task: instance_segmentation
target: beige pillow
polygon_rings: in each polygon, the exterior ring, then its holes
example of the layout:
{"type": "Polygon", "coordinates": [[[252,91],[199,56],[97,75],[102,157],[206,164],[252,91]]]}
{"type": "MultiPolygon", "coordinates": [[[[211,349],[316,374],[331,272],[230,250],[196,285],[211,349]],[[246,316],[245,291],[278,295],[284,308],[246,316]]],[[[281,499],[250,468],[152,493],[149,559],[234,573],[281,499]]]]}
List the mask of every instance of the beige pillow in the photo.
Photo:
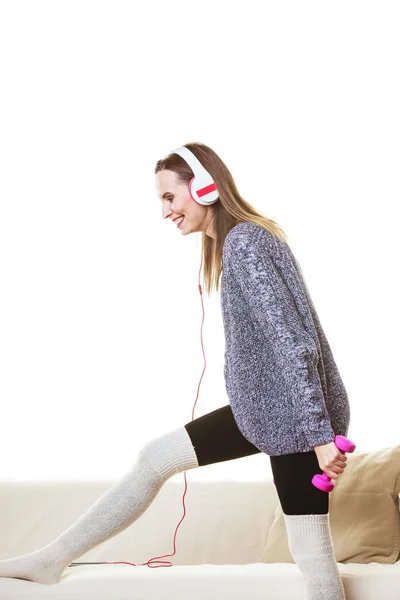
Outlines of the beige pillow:
{"type": "MultiPolygon", "coordinates": [[[[366,563],[373,562],[394,564],[400,557],[400,509],[399,505],[400,485],[400,445],[372,451],[357,451],[347,455],[347,468],[334,482],[336,487],[329,495],[329,519],[336,560],[343,563],[366,563]]],[[[289,550],[284,515],[279,501],[262,555],[262,562],[271,563],[283,562],[290,563],[295,562],[289,550]]]]}

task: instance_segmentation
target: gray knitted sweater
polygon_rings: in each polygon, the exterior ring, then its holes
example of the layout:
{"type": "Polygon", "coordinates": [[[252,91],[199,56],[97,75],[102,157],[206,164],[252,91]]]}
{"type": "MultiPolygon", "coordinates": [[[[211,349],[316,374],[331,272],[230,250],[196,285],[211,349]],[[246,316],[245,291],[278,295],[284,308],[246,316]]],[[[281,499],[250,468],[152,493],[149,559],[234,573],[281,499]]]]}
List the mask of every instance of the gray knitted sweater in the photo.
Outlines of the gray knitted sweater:
{"type": "Polygon", "coordinates": [[[224,242],[221,287],[221,301],[225,338],[225,354],[224,375],[227,394],[236,423],[243,436],[260,450],[271,456],[311,451],[315,446],[333,442],[336,434],[347,436],[350,418],[350,410],[347,393],[313,304],[300,267],[287,242],[255,223],[241,222],[229,231],[224,242]]]}

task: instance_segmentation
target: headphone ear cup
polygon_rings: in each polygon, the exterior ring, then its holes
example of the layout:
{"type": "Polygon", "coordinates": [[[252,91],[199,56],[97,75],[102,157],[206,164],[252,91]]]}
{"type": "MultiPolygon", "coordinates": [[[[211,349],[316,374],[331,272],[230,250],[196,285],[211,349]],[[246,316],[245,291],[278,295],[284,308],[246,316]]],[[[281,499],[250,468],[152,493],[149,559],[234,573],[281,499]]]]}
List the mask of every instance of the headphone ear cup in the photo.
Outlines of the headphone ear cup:
{"type": "MultiPolygon", "coordinates": [[[[204,206],[208,206],[216,202],[219,198],[217,190],[215,189],[212,193],[214,197],[212,200],[208,199],[208,201],[202,201],[201,197],[196,198],[192,190],[192,187],[194,191],[195,189],[196,191],[196,176],[193,176],[188,185],[190,195],[193,200],[199,204],[204,206]]],[[[213,183],[213,187],[215,188],[215,184],[213,183]]],[[[196,196],[199,196],[198,195],[195,191],[196,196]]],[[[210,193],[209,195],[208,193],[209,197],[210,199],[210,193]]]]}

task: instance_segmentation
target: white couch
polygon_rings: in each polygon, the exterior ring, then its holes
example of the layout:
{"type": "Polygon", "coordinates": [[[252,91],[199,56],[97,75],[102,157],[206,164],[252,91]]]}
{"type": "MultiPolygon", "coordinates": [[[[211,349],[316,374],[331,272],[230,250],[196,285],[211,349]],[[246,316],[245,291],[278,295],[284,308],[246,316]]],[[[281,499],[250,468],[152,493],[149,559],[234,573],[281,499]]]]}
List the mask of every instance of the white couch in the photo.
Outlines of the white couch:
{"type": "MultiPolygon", "coordinates": [[[[188,487],[185,498],[186,514],[176,533],[176,555],[160,558],[150,566],[110,565],[71,565],[65,569],[60,584],[46,585],[18,579],[0,578],[0,600],[61,598],[71,600],[129,600],[215,600],[305,600],[303,577],[296,564],[284,563],[264,564],[260,559],[279,499],[271,479],[255,482],[214,482],[190,481],[190,470],[187,474],[188,487]],[[173,566],[158,566],[162,561],[173,566]]],[[[31,552],[49,543],[83,514],[114,482],[22,482],[0,481],[0,560],[31,552]]],[[[75,562],[127,561],[139,565],[153,558],[174,554],[174,531],[183,515],[184,476],[182,472],[168,480],[145,513],[127,529],[79,557],[75,562]]],[[[400,560],[394,564],[338,564],[348,600],[400,600],[400,560]]]]}

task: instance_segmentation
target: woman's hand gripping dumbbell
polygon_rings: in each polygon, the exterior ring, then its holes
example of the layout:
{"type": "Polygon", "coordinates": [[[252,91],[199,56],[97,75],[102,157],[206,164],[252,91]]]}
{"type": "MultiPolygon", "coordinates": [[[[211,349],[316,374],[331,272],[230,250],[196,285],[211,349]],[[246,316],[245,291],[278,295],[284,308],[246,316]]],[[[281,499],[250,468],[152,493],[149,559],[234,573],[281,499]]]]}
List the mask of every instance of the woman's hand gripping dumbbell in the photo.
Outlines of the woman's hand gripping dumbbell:
{"type": "Polygon", "coordinates": [[[312,479],[313,485],[322,491],[331,492],[334,488],[334,484],[331,480],[331,476],[336,480],[340,474],[343,473],[346,466],[347,457],[345,455],[346,452],[354,452],[356,446],[352,441],[345,437],[337,434],[334,441],[327,444],[314,447],[318,460],[319,465],[323,473],[314,475],[312,479]]]}
{"type": "Polygon", "coordinates": [[[353,453],[356,447],[352,441],[345,437],[337,434],[334,441],[327,444],[314,447],[320,468],[324,472],[321,474],[315,474],[312,479],[312,484],[322,491],[331,492],[334,488],[334,484],[330,478],[338,479],[339,474],[343,473],[346,466],[347,457],[345,455],[346,452],[353,453]],[[332,476],[330,477],[326,472],[326,471],[332,476]]]}

